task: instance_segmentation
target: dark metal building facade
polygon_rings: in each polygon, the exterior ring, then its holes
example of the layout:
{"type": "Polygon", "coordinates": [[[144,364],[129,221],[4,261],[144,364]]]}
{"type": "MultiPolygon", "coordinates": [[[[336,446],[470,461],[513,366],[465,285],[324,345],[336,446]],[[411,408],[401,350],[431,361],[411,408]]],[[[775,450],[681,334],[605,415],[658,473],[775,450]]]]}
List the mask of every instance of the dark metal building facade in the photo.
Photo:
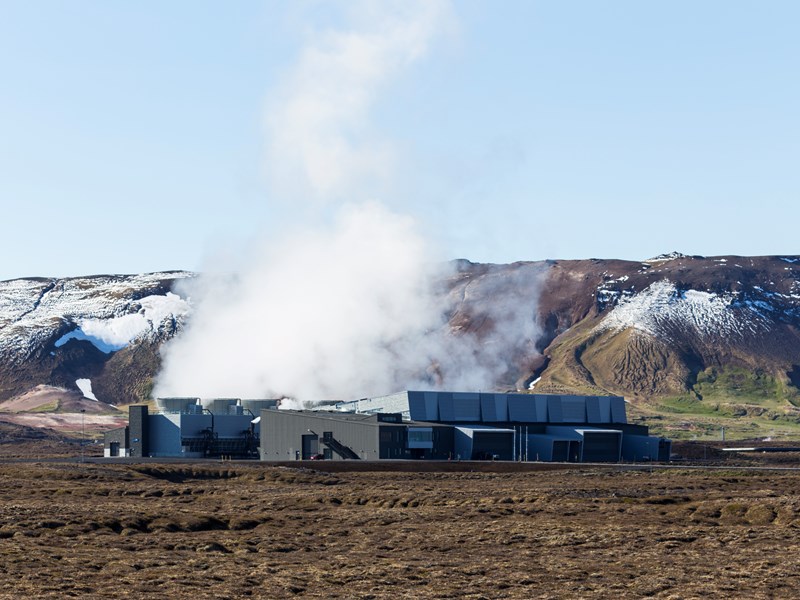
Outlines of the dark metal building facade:
{"type": "Polygon", "coordinates": [[[646,426],[627,423],[625,400],[618,396],[595,396],[426,391],[405,391],[393,395],[340,403],[335,406],[341,412],[287,411],[262,411],[261,456],[263,460],[289,460],[320,456],[331,459],[442,458],[583,462],[668,461],[672,445],[669,439],[650,436],[646,426]],[[424,438],[425,448],[414,447],[424,438]]]}
{"type": "Polygon", "coordinates": [[[260,455],[262,460],[278,461],[320,458],[331,460],[360,459],[367,460],[390,459],[446,459],[452,457],[453,439],[453,428],[439,424],[423,423],[403,421],[399,414],[370,415],[347,413],[280,410],[262,410],[260,426],[260,455]]]}
{"type": "Polygon", "coordinates": [[[220,399],[209,402],[207,409],[195,398],[171,398],[158,401],[159,412],[150,413],[147,405],[133,405],[129,407],[129,426],[107,432],[104,441],[104,456],[205,458],[209,457],[258,458],[258,423],[251,407],[259,410],[265,406],[275,406],[275,401],[262,400],[240,401],[236,399],[220,399]]]}

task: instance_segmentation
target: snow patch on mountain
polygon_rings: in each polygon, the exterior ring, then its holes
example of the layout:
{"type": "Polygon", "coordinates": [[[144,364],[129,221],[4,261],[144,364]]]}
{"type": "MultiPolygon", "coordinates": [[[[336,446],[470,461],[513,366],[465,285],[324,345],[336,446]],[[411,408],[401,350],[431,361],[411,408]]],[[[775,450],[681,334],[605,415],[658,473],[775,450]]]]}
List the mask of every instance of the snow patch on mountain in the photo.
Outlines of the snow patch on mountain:
{"type": "Polygon", "coordinates": [[[657,263],[670,261],[680,259],[689,258],[693,258],[689,256],[673,250],[673,252],[661,254],[641,262],[646,263],[657,263]]]}
{"type": "Polygon", "coordinates": [[[172,292],[168,292],[165,296],[149,296],[139,301],[141,308],[137,313],[124,315],[107,319],[80,319],[78,328],[66,334],[57,340],[54,345],[59,348],[71,339],[86,340],[92,343],[103,352],[108,353],[122,349],[135,339],[147,333],[155,332],[165,319],[177,316],[185,316],[189,311],[188,302],[172,292]]]}
{"type": "Polygon", "coordinates": [[[690,289],[681,291],[670,281],[665,279],[654,283],[637,294],[629,297],[621,296],[618,303],[595,329],[596,331],[633,329],[653,336],[669,338],[676,328],[692,331],[701,336],[721,335],[726,336],[766,331],[769,327],[769,320],[763,313],[772,309],[769,304],[758,301],[740,301],[734,293],[721,294],[690,289]]]}
{"type": "Polygon", "coordinates": [[[84,397],[96,401],[98,401],[97,397],[93,394],[91,380],[83,378],[75,381],[76,386],[80,389],[84,397]]]}
{"type": "MultiPolygon", "coordinates": [[[[54,344],[56,348],[61,347],[69,341],[73,339],[77,340],[88,341],[94,345],[97,349],[106,354],[109,354],[123,348],[128,344],[127,340],[121,343],[116,342],[108,339],[108,336],[97,336],[85,332],[84,327],[91,331],[95,323],[103,323],[100,321],[90,322],[85,323],[77,329],[72,331],[58,339],[54,344]]],[[[50,354],[55,356],[54,351],[50,354]]]]}
{"type": "Polygon", "coordinates": [[[148,336],[155,340],[165,325],[171,333],[176,330],[190,311],[189,301],[168,290],[175,281],[194,276],[186,271],[135,275],[109,275],[60,279],[20,279],[0,282],[0,358],[10,363],[20,362],[43,348],[52,349],[53,340],[56,347],[62,346],[71,339],[83,339],[91,342],[104,352],[109,353],[124,347],[133,340],[148,336]]]}

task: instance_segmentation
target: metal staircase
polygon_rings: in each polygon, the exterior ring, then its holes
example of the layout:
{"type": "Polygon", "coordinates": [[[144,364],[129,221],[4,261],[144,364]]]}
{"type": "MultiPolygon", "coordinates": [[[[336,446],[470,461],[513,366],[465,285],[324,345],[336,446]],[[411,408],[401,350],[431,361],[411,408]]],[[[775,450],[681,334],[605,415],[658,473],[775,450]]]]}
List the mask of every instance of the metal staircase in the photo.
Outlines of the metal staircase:
{"type": "Polygon", "coordinates": [[[329,448],[341,457],[345,459],[352,459],[356,460],[360,459],[357,453],[347,446],[336,440],[333,436],[332,432],[323,432],[321,443],[329,448]]]}

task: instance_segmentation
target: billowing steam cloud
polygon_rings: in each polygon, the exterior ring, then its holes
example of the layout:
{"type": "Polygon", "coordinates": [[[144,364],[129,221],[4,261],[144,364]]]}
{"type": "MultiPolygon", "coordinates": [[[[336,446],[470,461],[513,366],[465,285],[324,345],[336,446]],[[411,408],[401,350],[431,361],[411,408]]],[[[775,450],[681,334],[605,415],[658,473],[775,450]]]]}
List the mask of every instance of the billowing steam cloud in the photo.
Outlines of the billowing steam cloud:
{"type": "Polygon", "coordinates": [[[391,145],[379,141],[367,130],[365,117],[381,89],[393,75],[423,57],[433,38],[452,26],[452,10],[446,1],[359,3],[353,14],[360,16],[351,30],[319,32],[302,53],[298,64],[268,105],[269,172],[285,200],[303,199],[307,215],[322,207],[334,217],[329,225],[311,225],[312,219],[304,219],[282,234],[254,244],[247,258],[226,275],[209,272],[189,284],[194,311],[187,329],[164,348],[164,363],[154,391],[156,396],[245,397],[287,396],[303,400],[344,399],[385,393],[418,386],[490,390],[508,369],[509,351],[531,352],[536,335],[533,300],[538,274],[525,272],[525,281],[512,282],[526,297],[514,306],[491,300],[481,303],[481,318],[491,325],[454,336],[449,321],[474,310],[470,295],[510,291],[509,286],[486,275],[478,282],[451,280],[450,294],[443,283],[458,274],[446,271],[412,218],[397,214],[365,197],[389,177],[393,167],[391,145]]]}
{"type": "Polygon", "coordinates": [[[345,3],[352,29],[315,31],[284,84],[272,97],[266,112],[268,146],[267,167],[272,182],[279,194],[285,198],[306,203],[361,201],[383,187],[391,177],[394,151],[391,145],[370,130],[366,117],[381,91],[393,77],[423,57],[436,37],[452,28],[455,19],[448,0],[424,0],[410,1],[375,0],[345,3]]]}
{"type": "Polygon", "coordinates": [[[413,343],[441,323],[430,288],[431,276],[425,243],[414,231],[412,220],[393,214],[374,204],[344,208],[332,230],[296,231],[279,240],[269,240],[258,249],[252,262],[227,281],[205,279],[189,329],[169,345],[158,392],[163,395],[241,396],[287,395],[303,399],[339,398],[389,389],[397,383],[398,369],[424,370],[425,358],[417,353],[413,343]]]}

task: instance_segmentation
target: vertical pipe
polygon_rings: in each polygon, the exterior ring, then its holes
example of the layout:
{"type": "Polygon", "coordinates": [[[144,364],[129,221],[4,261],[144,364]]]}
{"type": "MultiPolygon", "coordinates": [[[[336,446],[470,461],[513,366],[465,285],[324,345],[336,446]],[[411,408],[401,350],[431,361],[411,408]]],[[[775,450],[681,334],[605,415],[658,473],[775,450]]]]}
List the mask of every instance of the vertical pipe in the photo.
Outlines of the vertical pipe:
{"type": "Polygon", "coordinates": [[[512,456],[512,460],[516,462],[516,426],[514,426],[513,430],[513,434],[512,438],[513,442],[512,447],[513,445],[512,456]]]}
{"type": "Polygon", "coordinates": [[[529,438],[528,431],[528,427],[526,424],[525,429],[525,460],[527,463],[528,459],[528,442],[529,438]]]}

